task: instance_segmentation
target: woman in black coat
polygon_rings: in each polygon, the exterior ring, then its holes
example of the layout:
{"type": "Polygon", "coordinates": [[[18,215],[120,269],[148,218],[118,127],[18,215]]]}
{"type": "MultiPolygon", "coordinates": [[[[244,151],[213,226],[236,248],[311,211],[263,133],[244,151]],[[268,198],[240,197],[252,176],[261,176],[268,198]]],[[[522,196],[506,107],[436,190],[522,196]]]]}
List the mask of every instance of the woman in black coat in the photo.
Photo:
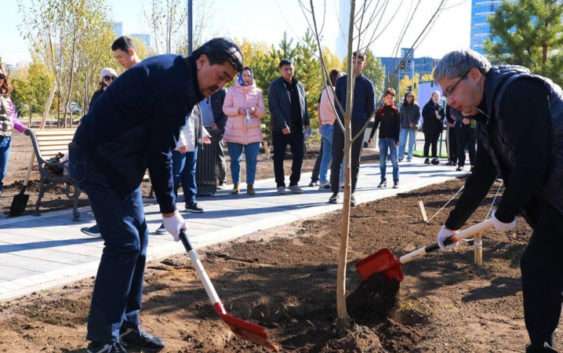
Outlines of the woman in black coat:
{"type": "Polygon", "coordinates": [[[443,109],[439,104],[440,94],[437,90],[432,93],[431,99],[426,104],[423,109],[422,115],[423,117],[423,131],[425,138],[424,150],[425,164],[429,164],[429,149],[432,148],[432,164],[436,165],[439,164],[437,156],[437,143],[443,128],[443,123],[445,115],[443,109]]]}

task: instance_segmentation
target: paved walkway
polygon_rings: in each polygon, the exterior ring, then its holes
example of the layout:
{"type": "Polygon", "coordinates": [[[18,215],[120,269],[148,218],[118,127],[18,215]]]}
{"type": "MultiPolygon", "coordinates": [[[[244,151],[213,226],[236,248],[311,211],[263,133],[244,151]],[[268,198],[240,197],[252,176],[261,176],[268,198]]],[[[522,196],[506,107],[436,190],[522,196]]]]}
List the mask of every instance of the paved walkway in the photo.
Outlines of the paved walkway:
{"type": "MultiPolygon", "coordinates": [[[[89,237],[80,232],[80,228],[92,224],[94,218],[89,208],[81,208],[82,222],[72,222],[70,210],[47,213],[39,217],[31,216],[0,220],[0,300],[13,298],[39,290],[62,285],[80,279],[95,275],[103,245],[102,239],[89,237]]],[[[273,179],[256,181],[256,197],[248,197],[243,193],[237,196],[230,195],[228,190],[219,192],[216,196],[201,199],[199,203],[205,210],[205,214],[187,214],[189,236],[196,248],[227,241],[263,229],[270,228],[335,210],[342,206],[326,204],[331,193],[314,188],[304,187],[305,192],[299,195],[289,194],[280,196],[275,191],[273,179]]],[[[379,181],[379,168],[377,164],[362,164],[356,196],[357,202],[361,203],[376,200],[436,183],[443,182],[461,174],[452,167],[423,165],[422,159],[416,159],[411,163],[401,164],[401,188],[380,190],[375,187],[379,181]]],[[[152,260],[184,252],[183,247],[178,243],[172,241],[169,235],[150,235],[149,256],[152,260]]],[[[148,204],[145,209],[150,231],[154,230],[161,224],[157,204],[148,204]]],[[[304,173],[301,179],[303,185],[310,180],[310,173],[304,173]]],[[[388,165],[388,181],[391,169],[388,165]]]]}

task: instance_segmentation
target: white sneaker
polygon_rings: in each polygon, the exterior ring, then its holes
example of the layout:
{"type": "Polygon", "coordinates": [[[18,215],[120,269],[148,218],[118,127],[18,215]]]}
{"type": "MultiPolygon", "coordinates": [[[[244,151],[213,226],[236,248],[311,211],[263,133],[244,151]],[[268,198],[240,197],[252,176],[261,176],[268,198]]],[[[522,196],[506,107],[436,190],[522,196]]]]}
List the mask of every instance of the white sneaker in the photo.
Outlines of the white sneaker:
{"type": "Polygon", "coordinates": [[[286,191],[284,186],[281,186],[277,187],[277,193],[281,195],[281,194],[285,194],[286,191]]]}
{"type": "Polygon", "coordinates": [[[328,182],[321,182],[319,185],[319,190],[321,191],[325,190],[330,189],[330,183],[328,182]]]}
{"type": "Polygon", "coordinates": [[[294,185],[290,186],[290,191],[295,194],[299,194],[303,193],[303,191],[299,185],[294,185]]]}

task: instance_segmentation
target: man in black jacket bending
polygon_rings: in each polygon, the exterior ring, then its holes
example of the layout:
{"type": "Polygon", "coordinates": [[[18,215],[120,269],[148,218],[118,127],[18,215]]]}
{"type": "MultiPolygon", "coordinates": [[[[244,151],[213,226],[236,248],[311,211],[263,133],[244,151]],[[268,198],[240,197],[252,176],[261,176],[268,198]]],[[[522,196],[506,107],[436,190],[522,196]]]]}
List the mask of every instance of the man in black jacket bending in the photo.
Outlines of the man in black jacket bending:
{"type": "Polygon", "coordinates": [[[560,318],[563,293],[563,96],[561,88],[548,79],[530,73],[525,68],[512,66],[492,67],[488,60],[472,50],[461,50],[449,53],[441,60],[434,72],[434,78],[442,88],[450,106],[477,121],[478,148],[474,170],[467,180],[463,193],[437,237],[439,245],[443,248],[443,241],[461,227],[479,205],[497,176],[502,177],[506,188],[501,201],[492,216],[492,221],[497,231],[508,231],[514,229],[517,215],[522,215],[533,229],[533,233],[521,260],[522,283],[525,321],[531,342],[526,353],[555,352],[552,337],[560,318]]]}
{"type": "Polygon", "coordinates": [[[87,352],[123,353],[127,351],[123,345],[143,350],[156,350],[164,348],[161,340],[141,330],[140,313],[148,236],[147,224],[144,215],[140,186],[144,173],[148,169],[166,229],[177,241],[181,230],[186,228],[183,218],[176,209],[171,156],[186,116],[199,101],[211,95],[229,82],[242,67],[242,58],[239,48],[232,42],[220,37],[206,43],[187,58],[173,55],[162,55],[147,59],[122,74],[102,95],[88,114],[83,118],[70,147],[70,174],[87,194],[105,244],[96,279],[88,321],[87,339],[91,341],[87,352]]]}

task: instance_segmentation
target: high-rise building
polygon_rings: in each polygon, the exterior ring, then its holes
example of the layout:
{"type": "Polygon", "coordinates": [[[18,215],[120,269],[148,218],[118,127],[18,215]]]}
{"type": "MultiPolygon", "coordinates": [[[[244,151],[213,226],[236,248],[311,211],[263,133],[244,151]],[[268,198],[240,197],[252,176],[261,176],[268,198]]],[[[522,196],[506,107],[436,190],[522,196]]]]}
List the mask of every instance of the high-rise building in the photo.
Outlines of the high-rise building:
{"type": "Polygon", "coordinates": [[[113,22],[111,23],[112,29],[116,37],[119,37],[123,35],[123,23],[121,22],[113,22]]]}
{"type": "Polygon", "coordinates": [[[379,58],[384,68],[386,81],[389,76],[394,77],[404,77],[405,75],[412,79],[415,74],[422,76],[431,73],[439,60],[431,57],[424,57],[414,58],[414,52],[409,48],[401,48],[401,57],[381,57],[379,58]]]}
{"type": "Polygon", "coordinates": [[[501,5],[502,1],[500,0],[472,0],[471,25],[471,30],[470,47],[474,50],[484,55],[484,41],[490,37],[490,26],[488,20],[490,16],[494,14],[497,8],[501,5]]]}

